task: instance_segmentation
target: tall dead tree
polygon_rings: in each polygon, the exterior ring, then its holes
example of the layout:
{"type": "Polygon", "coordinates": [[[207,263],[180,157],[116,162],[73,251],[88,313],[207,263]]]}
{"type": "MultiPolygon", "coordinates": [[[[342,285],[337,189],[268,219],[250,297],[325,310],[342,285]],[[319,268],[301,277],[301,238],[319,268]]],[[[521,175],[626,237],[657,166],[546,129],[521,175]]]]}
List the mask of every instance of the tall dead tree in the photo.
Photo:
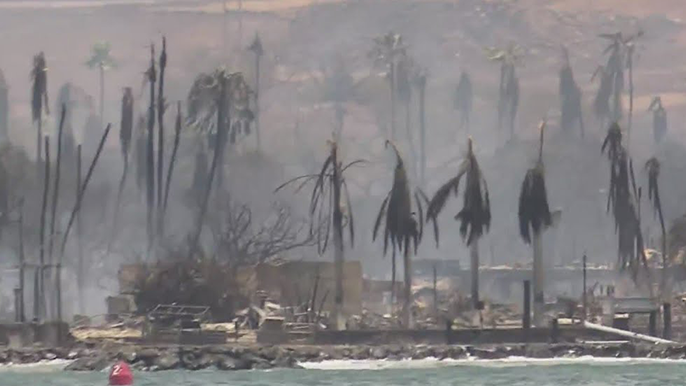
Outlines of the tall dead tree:
{"type": "Polygon", "coordinates": [[[264,51],[259,34],[256,33],[254,39],[248,48],[255,56],[255,77],[254,98],[255,128],[258,151],[261,151],[261,143],[260,120],[260,69],[261,59],[264,53],[264,51]]]}
{"type": "MultiPolygon", "coordinates": [[[[56,269],[52,271],[52,281],[58,285],[57,280],[57,271],[62,268],[53,259],[53,252],[54,240],[56,236],[56,224],[59,195],[61,171],[62,145],[63,130],[67,111],[67,106],[62,106],[62,109],[59,128],[58,127],[57,152],[55,162],[55,172],[54,185],[52,195],[50,223],[50,232],[48,242],[48,263],[56,269]]],[[[58,302],[52,302],[55,306],[58,302]]]]}
{"type": "Polygon", "coordinates": [[[475,309],[481,309],[483,305],[480,300],[479,293],[479,260],[478,240],[489,230],[491,221],[490,201],[488,187],[473,150],[471,136],[468,140],[467,155],[460,166],[456,175],[442,185],[429,202],[427,210],[427,220],[434,220],[434,231],[437,245],[439,241],[438,228],[436,224],[437,217],[443,209],[451,193],[458,197],[460,182],[464,177],[466,181],[462,194],[463,198],[463,207],[454,218],[460,222],[459,232],[462,238],[470,248],[471,274],[471,291],[472,303],[475,309]]]}
{"type": "Polygon", "coordinates": [[[343,286],[344,274],[344,230],[348,228],[351,247],[354,243],[354,222],[350,197],[344,176],[344,172],[352,166],[364,161],[357,160],[345,165],[338,159],[338,146],[334,140],[330,144],[330,151],[319,173],[300,176],[290,180],[278,187],[275,191],[279,191],[284,187],[295,183],[299,184],[296,190],[298,192],[309,183],[314,183],[310,201],[309,213],[311,222],[310,231],[315,233],[319,254],[323,254],[327,249],[330,239],[333,239],[334,258],[335,294],[334,329],[343,329],[345,325],[344,294],[343,286]]]}
{"type": "Polygon", "coordinates": [[[155,108],[155,93],[156,73],[154,49],[154,45],[151,45],[150,51],[151,55],[150,65],[146,73],[150,89],[150,98],[148,110],[147,125],[146,167],[146,192],[147,214],[147,247],[148,255],[152,250],[154,235],[154,225],[155,201],[155,167],[154,144],[155,108]]]}
{"type": "Polygon", "coordinates": [[[159,73],[157,111],[158,130],[157,169],[157,231],[158,237],[163,237],[163,209],[164,165],[164,115],[166,108],[166,102],[164,96],[164,78],[167,61],[166,42],[166,38],[162,37],[162,51],[159,60],[159,73]]]}
{"type": "MultiPolygon", "coordinates": [[[[402,325],[406,328],[410,328],[412,324],[411,315],[411,305],[412,301],[411,290],[412,273],[411,262],[411,256],[412,246],[416,256],[418,246],[421,241],[423,230],[423,208],[429,201],[419,190],[412,195],[403,161],[398,151],[393,144],[387,141],[386,145],[392,146],[396,156],[396,166],[394,171],[392,187],[382,203],[374,225],[373,237],[375,241],[382,221],[385,221],[384,240],[384,256],[390,242],[393,252],[393,256],[395,260],[395,251],[399,250],[403,254],[404,276],[404,281],[402,319],[402,325]],[[419,219],[415,217],[414,208],[419,214],[419,219]]],[[[396,288],[392,288],[393,293],[396,288]]]]}
{"type": "Polygon", "coordinates": [[[538,159],[534,166],[527,171],[520,190],[518,215],[520,234],[525,243],[533,245],[533,281],[534,303],[534,326],[543,328],[544,294],[545,286],[541,235],[546,228],[552,225],[552,218],[549,208],[545,183],[545,174],[542,156],[545,124],[543,121],[539,126],[540,136],[538,159]]]}
{"type": "Polygon", "coordinates": [[[44,181],[40,221],[39,264],[36,277],[38,281],[38,296],[34,300],[34,307],[38,307],[35,313],[36,317],[40,320],[46,317],[45,300],[45,284],[44,275],[46,266],[45,257],[45,247],[46,215],[48,203],[50,187],[50,143],[49,138],[47,135],[44,139],[44,148],[45,154],[43,183],[44,181]]]}
{"type": "Polygon", "coordinates": [[[37,160],[41,161],[42,149],[41,147],[43,139],[42,122],[43,110],[49,115],[47,87],[47,66],[44,54],[41,52],[33,57],[33,65],[31,73],[32,85],[31,96],[32,94],[32,101],[31,106],[33,123],[37,125],[37,160]]]}

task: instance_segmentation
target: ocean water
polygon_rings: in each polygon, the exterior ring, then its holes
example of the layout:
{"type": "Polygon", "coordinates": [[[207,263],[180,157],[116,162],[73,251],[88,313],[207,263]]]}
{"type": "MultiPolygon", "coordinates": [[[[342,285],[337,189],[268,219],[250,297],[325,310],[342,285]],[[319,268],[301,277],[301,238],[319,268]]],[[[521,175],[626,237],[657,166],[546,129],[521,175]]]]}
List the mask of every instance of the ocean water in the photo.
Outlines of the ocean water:
{"type": "MultiPolygon", "coordinates": [[[[271,386],[275,385],[294,386],[383,386],[387,385],[428,386],[466,385],[473,386],[562,386],[566,385],[611,386],[644,386],[681,385],[686,383],[686,361],[652,360],[623,360],[584,358],[569,360],[536,360],[512,358],[507,360],[489,361],[441,361],[431,360],[392,362],[380,361],[334,361],[307,365],[305,370],[283,370],[228,372],[209,370],[193,372],[186,371],[148,372],[135,373],[135,386],[209,386],[220,385],[243,386],[271,386]]],[[[74,373],[61,371],[63,363],[22,366],[6,366],[0,368],[0,386],[107,386],[107,372],[74,373]]]]}

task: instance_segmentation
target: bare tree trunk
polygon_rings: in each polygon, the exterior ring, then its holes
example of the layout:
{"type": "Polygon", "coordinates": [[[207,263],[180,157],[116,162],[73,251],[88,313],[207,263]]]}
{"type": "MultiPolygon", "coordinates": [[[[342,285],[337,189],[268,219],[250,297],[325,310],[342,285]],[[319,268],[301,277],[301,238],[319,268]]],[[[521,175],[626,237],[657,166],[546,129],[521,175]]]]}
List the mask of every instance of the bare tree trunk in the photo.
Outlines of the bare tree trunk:
{"type": "Polygon", "coordinates": [[[391,61],[390,72],[390,82],[391,104],[391,120],[390,124],[391,128],[391,134],[390,136],[392,141],[395,142],[396,140],[395,108],[396,106],[396,92],[395,65],[394,61],[391,61]]]}
{"type": "Polygon", "coordinates": [[[255,128],[257,144],[258,151],[261,151],[261,143],[260,120],[260,65],[261,57],[262,53],[256,53],[255,64],[255,121],[255,128]]]}
{"type": "Polygon", "coordinates": [[[402,318],[403,327],[408,329],[412,327],[411,310],[412,299],[411,292],[412,279],[411,256],[409,241],[406,243],[403,257],[404,269],[404,301],[402,313],[402,318]]]}
{"type": "Polygon", "coordinates": [[[167,60],[166,47],[166,38],[163,36],[162,50],[159,62],[159,84],[157,110],[158,114],[157,118],[158,122],[158,136],[157,169],[157,231],[158,239],[162,238],[164,234],[163,223],[163,202],[164,170],[164,116],[165,110],[164,87],[164,78],[167,60]]]}
{"type": "Polygon", "coordinates": [[[7,86],[4,84],[0,84],[0,142],[9,142],[9,111],[10,113],[9,104],[9,94],[7,86]]]}
{"type": "Polygon", "coordinates": [[[479,293],[479,255],[478,240],[474,240],[470,246],[470,261],[471,283],[471,294],[472,302],[474,309],[478,308],[480,300],[479,293]]]}
{"type": "Polygon", "coordinates": [[[100,92],[100,127],[101,129],[104,125],[105,120],[104,113],[104,99],[105,89],[104,72],[104,68],[102,64],[99,66],[99,70],[100,92]]]}
{"type": "Polygon", "coordinates": [[[634,95],[633,72],[633,65],[632,61],[633,49],[630,49],[629,52],[628,64],[629,76],[629,110],[627,128],[627,138],[628,146],[630,146],[631,135],[632,131],[633,104],[634,100],[634,95]]]}
{"type": "MultiPolygon", "coordinates": [[[[77,281],[79,305],[79,311],[81,315],[85,315],[85,295],[84,291],[86,275],[84,267],[82,241],[82,228],[81,215],[79,210],[76,217],[77,247],[77,257],[78,261],[77,270],[77,281]]],[[[77,145],[76,172],[76,188],[75,201],[78,201],[79,193],[81,189],[82,179],[82,171],[81,144],[77,145]]]]}
{"type": "Polygon", "coordinates": [[[151,63],[149,71],[150,99],[148,111],[147,133],[146,170],[146,192],[147,214],[147,251],[148,255],[152,249],[154,236],[154,216],[155,194],[155,176],[154,137],[155,111],[155,81],[154,46],[151,49],[151,63]]]}
{"type": "Polygon", "coordinates": [[[394,313],[397,299],[396,298],[396,271],[397,273],[396,266],[396,255],[395,248],[393,248],[392,255],[392,260],[391,265],[392,263],[391,278],[391,310],[392,310],[391,314],[393,314],[394,313]]]}
{"type": "Polygon", "coordinates": [[[542,258],[542,241],[540,232],[533,231],[533,292],[534,296],[533,313],[533,322],[535,327],[544,327],[544,318],[544,270],[542,258]]]}
{"type": "MultiPolygon", "coordinates": [[[[54,185],[52,195],[50,226],[50,233],[48,243],[48,260],[51,265],[55,266],[57,271],[52,273],[52,281],[58,286],[60,285],[58,272],[60,269],[61,260],[56,266],[53,257],[53,250],[55,234],[55,230],[59,195],[61,168],[61,164],[62,142],[64,122],[66,114],[66,106],[62,106],[62,110],[58,129],[57,148],[54,185]]],[[[58,320],[60,320],[61,311],[57,309],[58,320]]],[[[58,306],[57,302],[53,303],[58,306]]]]}
{"type": "Polygon", "coordinates": [[[345,318],[343,309],[344,301],[344,292],[343,288],[344,274],[343,229],[343,217],[340,205],[341,199],[341,171],[337,156],[337,149],[334,144],[332,152],[333,174],[333,229],[334,235],[333,239],[334,245],[335,279],[335,318],[336,328],[339,330],[345,329],[345,318]]]}
{"type": "Polygon", "coordinates": [[[19,310],[20,322],[24,323],[26,321],[24,293],[25,293],[25,269],[26,265],[25,261],[24,240],[23,231],[24,221],[23,223],[24,205],[24,199],[21,197],[19,208],[19,219],[18,223],[19,243],[19,310]]]}
{"type": "Polygon", "coordinates": [[[95,154],[94,158],[91,163],[87,172],[83,183],[79,190],[78,195],[65,230],[62,240],[60,255],[63,256],[65,251],[70,231],[81,208],[82,201],[88,185],[101,154],[112,125],[108,124],[102,136],[95,154]]]}
{"type": "Polygon", "coordinates": [[[162,216],[161,217],[163,223],[166,214],[168,202],[171,180],[173,173],[179,145],[180,141],[180,134],[182,126],[181,120],[182,121],[180,109],[182,103],[178,102],[177,107],[177,116],[175,126],[175,133],[174,142],[167,175],[164,195],[163,204],[162,216]]]}
{"type": "Polygon", "coordinates": [[[44,186],[41,210],[40,227],[40,244],[39,259],[40,263],[38,268],[39,272],[39,292],[37,301],[38,307],[38,316],[39,320],[43,319],[46,316],[45,311],[45,294],[44,296],[45,286],[44,274],[45,270],[45,239],[46,215],[50,186],[50,151],[49,138],[47,135],[44,139],[45,156],[44,167],[44,186]]]}
{"type": "Polygon", "coordinates": [[[423,78],[423,80],[420,84],[419,93],[419,114],[420,136],[420,182],[423,187],[425,185],[426,171],[426,132],[425,109],[425,100],[426,82],[426,78],[423,78]]]}
{"type": "Polygon", "coordinates": [[[42,158],[42,151],[43,153],[42,146],[43,141],[42,126],[42,118],[43,117],[39,118],[37,122],[38,126],[37,141],[37,155],[36,157],[38,169],[38,173],[40,176],[40,169],[42,158]]]}

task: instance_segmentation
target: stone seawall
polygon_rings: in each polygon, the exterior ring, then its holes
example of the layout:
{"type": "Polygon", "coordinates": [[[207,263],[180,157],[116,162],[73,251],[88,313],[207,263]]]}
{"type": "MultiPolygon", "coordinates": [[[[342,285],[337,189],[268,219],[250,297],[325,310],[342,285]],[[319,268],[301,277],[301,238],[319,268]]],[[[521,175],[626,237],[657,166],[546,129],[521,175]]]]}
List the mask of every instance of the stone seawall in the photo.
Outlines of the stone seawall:
{"type": "Polygon", "coordinates": [[[554,344],[537,343],[533,344],[467,345],[393,345],[371,346],[362,345],[346,346],[213,346],[194,347],[182,346],[149,347],[125,345],[67,349],[26,349],[18,350],[8,349],[0,350],[0,364],[17,364],[34,363],[45,360],[64,359],[74,360],[65,369],[72,371],[101,371],[118,360],[126,360],[137,371],[157,371],[177,369],[196,370],[211,368],[219,370],[236,370],[286,368],[300,368],[300,363],[333,360],[400,360],[434,358],[439,360],[450,359],[501,359],[509,357],[548,358],[572,358],[586,356],[606,358],[641,358],[686,359],[686,345],[656,345],[625,343],[579,344],[554,344]]]}

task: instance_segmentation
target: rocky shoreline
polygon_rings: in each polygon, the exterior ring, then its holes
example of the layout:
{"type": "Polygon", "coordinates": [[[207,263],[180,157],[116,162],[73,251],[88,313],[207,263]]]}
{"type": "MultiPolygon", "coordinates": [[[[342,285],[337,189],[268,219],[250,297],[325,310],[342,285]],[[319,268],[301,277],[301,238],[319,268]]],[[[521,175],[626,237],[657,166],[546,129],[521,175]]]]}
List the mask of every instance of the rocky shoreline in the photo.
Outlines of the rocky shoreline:
{"type": "Polygon", "coordinates": [[[404,360],[434,358],[439,360],[450,359],[502,359],[510,357],[543,358],[574,358],[588,356],[603,358],[633,358],[686,359],[686,345],[656,345],[625,343],[587,344],[522,344],[475,346],[453,345],[449,346],[405,345],[371,346],[208,346],[196,347],[180,346],[152,347],[136,346],[61,348],[56,349],[40,348],[0,350],[0,364],[26,364],[59,359],[73,361],[64,370],[71,371],[101,371],[118,360],[126,360],[137,371],[158,371],[178,369],[197,370],[210,368],[229,371],[240,370],[284,368],[301,369],[300,363],[319,362],[330,360],[404,360]]]}

